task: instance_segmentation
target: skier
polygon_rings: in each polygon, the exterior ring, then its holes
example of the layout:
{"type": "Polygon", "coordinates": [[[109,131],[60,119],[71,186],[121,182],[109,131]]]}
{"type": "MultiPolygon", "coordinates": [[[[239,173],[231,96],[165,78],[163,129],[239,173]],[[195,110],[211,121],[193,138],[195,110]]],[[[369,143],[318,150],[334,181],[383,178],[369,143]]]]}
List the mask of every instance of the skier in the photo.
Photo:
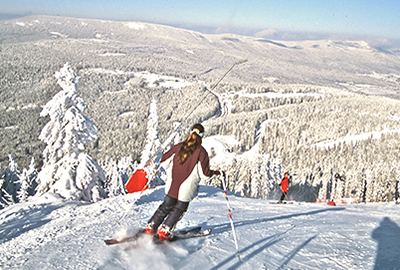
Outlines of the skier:
{"type": "Polygon", "coordinates": [[[165,187],[165,191],[166,195],[163,202],[156,211],[147,223],[144,233],[151,234],[155,234],[159,226],[162,225],[158,231],[158,236],[159,240],[169,240],[177,222],[181,219],[188,208],[190,201],[197,196],[200,179],[222,174],[218,171],[211,170],[209,166],[209,157],[207,152],[201,144],[204,133],[204,128],[201,124],[197,124],[192,127],[191,132],[186,140],[175,145],[172,148],[162,155],[161,163],[167,170],[167,179],[165,187]]]}
{"type": "Polygon", "coordinates": [[[289,185],[289,173],[287,172],[285,172],[284,177],[281,181],[279,185],[281,186],[282,194],[282,195],[278,203],[282,203],[282,202],[285,197],[287,198],[287,194],[289,185]]]}

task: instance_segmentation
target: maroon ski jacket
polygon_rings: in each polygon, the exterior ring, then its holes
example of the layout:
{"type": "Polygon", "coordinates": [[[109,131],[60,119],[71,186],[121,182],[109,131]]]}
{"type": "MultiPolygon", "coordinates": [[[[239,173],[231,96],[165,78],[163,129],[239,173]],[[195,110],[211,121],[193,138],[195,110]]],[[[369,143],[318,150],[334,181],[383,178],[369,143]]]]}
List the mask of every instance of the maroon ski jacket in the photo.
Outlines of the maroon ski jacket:
{"type": "Polygon", "coordinates": [[[182,142],[175,145],[162,156],[161,160],[161,164],[167,171],[167,179],[165,189],[166,194],[183,202],[188,202],[198,195],[199,182],[203,179],[205,179],[219,173],[210,169],[209,164],[209,157],[204,147],[200,145],[186,161],[184,164],[180,165],[178,159],[178,154],[182,144],[182,142]]]}

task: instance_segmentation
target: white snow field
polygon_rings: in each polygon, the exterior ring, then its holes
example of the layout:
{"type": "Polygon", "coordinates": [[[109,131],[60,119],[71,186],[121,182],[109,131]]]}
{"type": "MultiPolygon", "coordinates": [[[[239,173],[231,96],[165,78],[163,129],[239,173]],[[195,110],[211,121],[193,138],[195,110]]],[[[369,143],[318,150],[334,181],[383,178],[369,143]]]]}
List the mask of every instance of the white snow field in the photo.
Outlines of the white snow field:
{"type": "Polygon", "coordinates": [[[236,250],[233,238],[226,199],[223,190],[209,186],[201,186],[199,196],[193,200],[187,213],[177,225],[177,229],[188,228],[200,225],[213,230],[210,236],[154,245],[149,238],[143,238],[137,243],[128,243],[107,247],[102,240],[112,237],[123,237],[142,228],[164,198],[164,190],[162,186],[144,192],[105,199],[95,203],[87,203],[62,200],[46,193],[40,200],[16,204],[0,211],[0,269],[209,269],[396,269],[400,269],[400,225],[399,205],[392,203],[375,203],[329,206],[325,204],[306,203],[274,204],[269,201],[243,198],[228,192],[229,200],[239,247],[240,257],[235,256],[236,250]]]}

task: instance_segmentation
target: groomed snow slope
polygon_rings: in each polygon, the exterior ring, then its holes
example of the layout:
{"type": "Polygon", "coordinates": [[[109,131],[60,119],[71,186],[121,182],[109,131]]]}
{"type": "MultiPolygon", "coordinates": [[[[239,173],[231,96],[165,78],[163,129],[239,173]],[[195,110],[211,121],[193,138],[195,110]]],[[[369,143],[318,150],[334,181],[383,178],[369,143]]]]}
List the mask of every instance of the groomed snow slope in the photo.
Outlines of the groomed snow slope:
{"type": "Polygon", "coordinates": [[[114,246],[106,246],[102,240],[114,236],[121,237],[142,228],[163,199],[164,195],[163,187],[146,191],[142,194],[133,194],[106,199],[96,203],[66,202],[48,195],[40,201],[19,204],[0,210],[0,269],[7,269],[400,269],[400,223],[399,206],[391,203],[378,203],[338,206],[329,206],[324,204],[298,203],[279,205],[260,200],[248,199],[229,194],[235,228],[237,234],[241,261],[235,255],[235,250],[225,197],[222,190],[208,186],[201,186],[199,196],[191,204],[187,213],[178,224],[177,229],[200,225],[206,228],[212,228],[213,232],[210,236],[154,246],[149,239],[143,239],[139,248],[131,249],[132,243],[114,246]],[[124,213],[128,215],[118,223],[124,213]]]}

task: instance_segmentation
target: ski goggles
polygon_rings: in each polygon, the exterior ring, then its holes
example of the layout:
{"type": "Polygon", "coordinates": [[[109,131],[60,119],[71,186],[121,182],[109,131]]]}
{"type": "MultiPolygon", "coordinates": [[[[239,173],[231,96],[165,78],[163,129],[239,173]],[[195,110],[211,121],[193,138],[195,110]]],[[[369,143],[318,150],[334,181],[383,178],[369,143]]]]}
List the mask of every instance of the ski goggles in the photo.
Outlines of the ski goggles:
{"type": "Polygon", "coordinates": [[[204,134],[204,132],[200,132],[198,129],[194,129],[193,128],[192,133],[196,133],[199,137],[203,138],[204,134]]]}

